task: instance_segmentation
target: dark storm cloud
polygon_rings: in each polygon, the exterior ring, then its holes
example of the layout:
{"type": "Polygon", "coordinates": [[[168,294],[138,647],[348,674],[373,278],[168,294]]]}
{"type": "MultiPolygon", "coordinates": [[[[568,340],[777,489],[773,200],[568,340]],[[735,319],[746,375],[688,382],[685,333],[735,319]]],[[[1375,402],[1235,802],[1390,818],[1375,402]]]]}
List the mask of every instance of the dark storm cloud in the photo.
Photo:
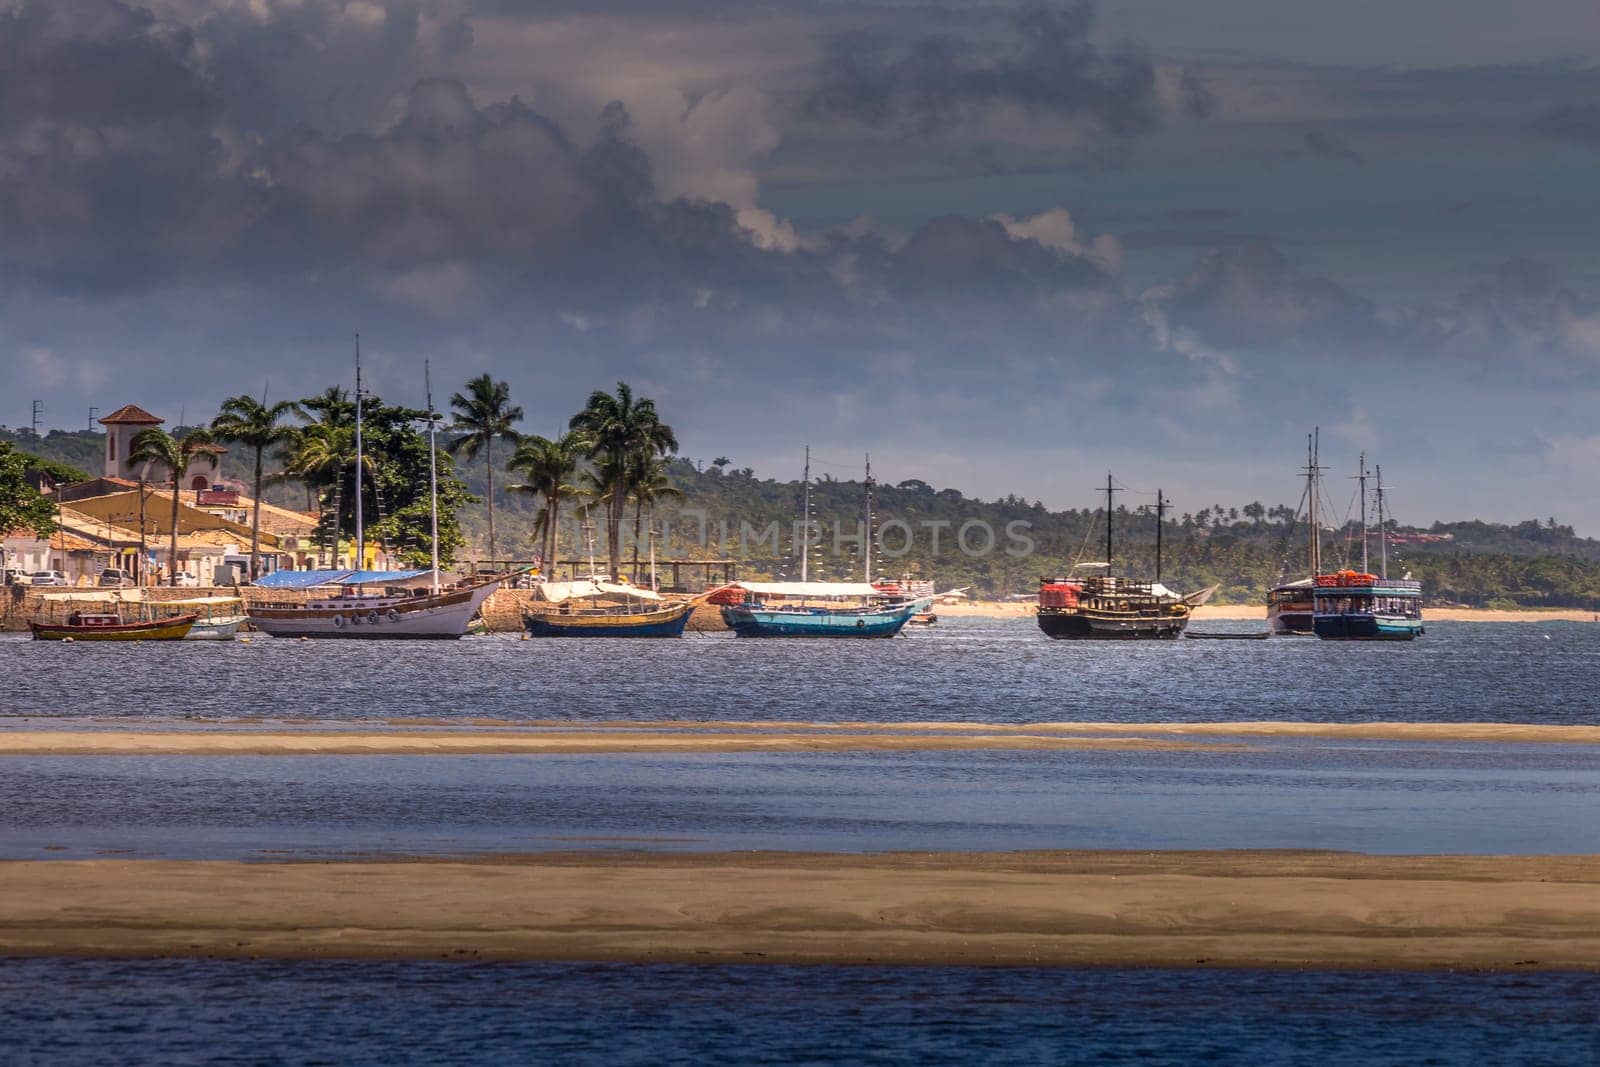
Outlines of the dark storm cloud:
{"type": "Polygon", "coordinates": [[[1193,269],[1174,287],[1165,305],[1173,321],[1190,327],[1211,345],[1251,348],[1304,344],[1329,345],[1362,345],[1382,332],[1374,304],[1327,279],[1297,269],[1274,247],[1256,243],[1211,249],[1202,255],[1193,269]]]}
{"type": "Polygon", "coordinates": [[[1542,117],[1534,126],[1538,131],[1553,138],[1592,146],[1600,147],[1600,104],[1570,105],[1555,109],[1542,117]]]}
{"type": "MultiPolygon", "coordinates": [[[[849,119],[872,126],[899,126],[925,135],[940,132],[997,104],[1013,104],[1034,115],[1048,114],[1082,121],[1111,139],[1128,139],[1151,133],[1163,125],[1164,113],[1154,66],[1148,58],[1134,50],[1103,51],[1090,39],[1094,11],[1088,2],[1060,8],[1032,7],[1018,15],[1009,47],[996,50],[970,38],[925,35],[904,46],[865,32],[835,37],[819,71],[819,81],[803,102],[803,112],[814,119],[849,119]]],[[[1206,115],[1216,103],[1197,74],[1184,76],[1181,96],[1189,113],[1206,115]]]]}

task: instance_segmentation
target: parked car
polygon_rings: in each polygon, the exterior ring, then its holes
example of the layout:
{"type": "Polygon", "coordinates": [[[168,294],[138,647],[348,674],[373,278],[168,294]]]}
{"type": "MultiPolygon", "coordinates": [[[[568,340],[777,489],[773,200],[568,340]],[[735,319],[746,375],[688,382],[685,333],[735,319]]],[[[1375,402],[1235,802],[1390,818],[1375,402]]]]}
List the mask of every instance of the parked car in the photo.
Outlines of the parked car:
{"type": "Polygon", "coordinates": [[[179,571],[176,576],[176,580],[174,584],[179,587],[197,587],[201,584],[198,576],[185,571],[179,571]]]}
{"type": "Polygon", "coordinates": [[[126,587],[134,584],[133,577],[129,571],[117,568],[106,568],[100,572],[96,584],[101,587],[126,587]]]}
{"type": "Polygon", "coordinates": [[[20,570],[10,568],[0,569],[0,586],[22,585],[28,583],[28,574],[20,570]]]}
{"type": "Polygon", "coordinates": [[[42,570],[33,572],[28,575],[28,584],[35,586],[70,586],[70,582],[62,572],[52,570],[42,570]]]}

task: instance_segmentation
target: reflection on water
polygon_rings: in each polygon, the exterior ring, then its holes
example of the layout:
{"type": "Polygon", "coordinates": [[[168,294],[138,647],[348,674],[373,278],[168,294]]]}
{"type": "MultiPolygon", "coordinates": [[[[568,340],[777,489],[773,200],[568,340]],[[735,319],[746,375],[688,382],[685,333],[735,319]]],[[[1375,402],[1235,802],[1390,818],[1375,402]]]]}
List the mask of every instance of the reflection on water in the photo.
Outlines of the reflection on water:
{"type": "Polygon", "coordinates": [[[192,857],[252,857],[266,853],[523,851],[576,848],[875,850],[926,849],[988,850],[1106,848],[1326,848],[1389,853],[1600,853],[1600,751],[1591,746],[1271,742],[1242,751],[1121,752],[1075,751],[529,756],[11,757],[0,780],[0,857],[126,854],[192,857]]]}
{"type": "Polygon", "coordinates": [[[46,960],[0,961],[0,1041],[13,1063],[337,1062],[341,1064],[555,1062],[670,1064],[779,1062],[896,1063],[1042,1062],[1172,1064],[1362,1065],[1516,1063],[1561,1067],[1596,1062],[1600,975],[897,968],[620,966],[46,960]]]}
{"type": "Polygon", "coordinates": [[[1405,645],[1332,643],[1293,638],[1256,642],[1080,643],[1045,640],[1031,620],[954,619],[891,641],[739,640],[726,633],[689,635],[681,640],[518,640],[508,634],[438,643],[284,641],[258,635],[251,643],[59,644],[0,638],[0,716],[174,715],[369,718],[400,715],[591,720],[626,718],[903,721],[1216,720],[1600,722],[1600,625],[1432,623],[1425,639],[1405,645]]]}

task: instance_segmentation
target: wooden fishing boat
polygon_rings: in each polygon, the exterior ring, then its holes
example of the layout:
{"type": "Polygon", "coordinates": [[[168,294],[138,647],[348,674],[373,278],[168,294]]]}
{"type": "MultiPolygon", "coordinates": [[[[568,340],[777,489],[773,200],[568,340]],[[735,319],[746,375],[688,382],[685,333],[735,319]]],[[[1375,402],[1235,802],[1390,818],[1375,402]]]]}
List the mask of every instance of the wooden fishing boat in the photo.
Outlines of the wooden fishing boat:
{"type": "Polygon", "coordinates": [[[163,602],[166,607],[192,609],[198,617],[186,636],[186,640],[205,640],[228,641],[234,639],[238,631],[248,620],[243,611],[243,599],[238,597],[215,596],[190,598],[163,602]]]}
{"type": "Polygon", "coordinates": [[[117,613],[86,613],[74,612],[65,623],[30,623],[33,640],[112,641],[163,641],[184,639],[198,617],[195,613],[127,622],[117,613]]]}
{"type": "Polygon", "coordinates": [[[1168,639],[1180,637],[1190,621],[1192,609],[1205,603],[1215,591],[1216,586],[1184,597],[1160,583],[1162,518],[1168,506],[1160,489],[1157,494],[1156,580],[1144,581],[1112,574],[1112,494],[1117,491],[1109,474],[1105,488],[1106,498],[1105,561],[1077,565],[1086,568],[1104,568],[1104,574],[1041,579],[1036,620],[1042,632],[1053,639],[1168,639]]]}
{"type": "Polygon", "coordinates": [[[896,636],[918,610],[926,608],[926,601],[909,601],[885,604],[873,602],[877,591],[863,583],[771,583],[743,582],[735,583],[746,591],[748,598],[737,604],[722,606],[723,621],[741,637],[887,638],[896,636]]]}
{"type": "Polygon", "coordinates": [[[254,583],[259,587],[286,589],[326,589],[325,594],[302,603],[261,601],[250,604],[246,613],[254,627],[274,637],[366,639],[458,639],[466,633],[469,622],[485,601],[509,575],[497,575],[464,582],[452,588],[440,587],[435,572],[425,571],[276,571],[254,583]],[[414,587],[404,583],[425,580],[414,587]]]}
{"type": "Polygon", "coordinates": [[[524,630],[532,637],[608,637],[612,638],[677,637],[682,635],[697,602],[690,599],[641,609],[624,606],[574,606],[570,603],[529,605],[523,609],[524,630]]]}

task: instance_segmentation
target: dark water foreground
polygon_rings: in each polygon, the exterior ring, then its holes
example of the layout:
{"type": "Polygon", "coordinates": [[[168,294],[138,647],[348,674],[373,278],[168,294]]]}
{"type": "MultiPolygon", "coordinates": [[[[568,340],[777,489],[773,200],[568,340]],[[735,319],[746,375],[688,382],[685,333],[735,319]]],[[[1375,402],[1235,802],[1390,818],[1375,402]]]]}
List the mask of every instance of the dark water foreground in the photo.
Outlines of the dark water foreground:
{"type": "MultiPolygon", "coordinates": [[[[1581,623],[1431,623],[1424,639],[1405,645],[1343,644],[1304,639],[1119,643],[1050,642],[1030,620],[953,619],[891,641],[741,640],[727,634],[692,634],[680,640],[518,640],[509,634],[447,642],[282,641],[259,635],[249,643],[59,644],[0,637],[0,717],[266,716],[326,720],[409,716],[587,721],[640,718],[784,721],[1218,721],[1237,720],[1600,723],[1600,625],[1581,623]]],[[[1208,629],[1259,629],[1260,623],[1213,622],[1208,629]]]]}
{"type": "Polygon", "coordinates": [[[601,1063],[640,1064],[773,1063],[1420,1064],[1590,1065],[1600,1060],[1600,975],[892,968],[507,965],[50,960],[0,960],[0,1046],[8,1063],[601,1063]]]}

